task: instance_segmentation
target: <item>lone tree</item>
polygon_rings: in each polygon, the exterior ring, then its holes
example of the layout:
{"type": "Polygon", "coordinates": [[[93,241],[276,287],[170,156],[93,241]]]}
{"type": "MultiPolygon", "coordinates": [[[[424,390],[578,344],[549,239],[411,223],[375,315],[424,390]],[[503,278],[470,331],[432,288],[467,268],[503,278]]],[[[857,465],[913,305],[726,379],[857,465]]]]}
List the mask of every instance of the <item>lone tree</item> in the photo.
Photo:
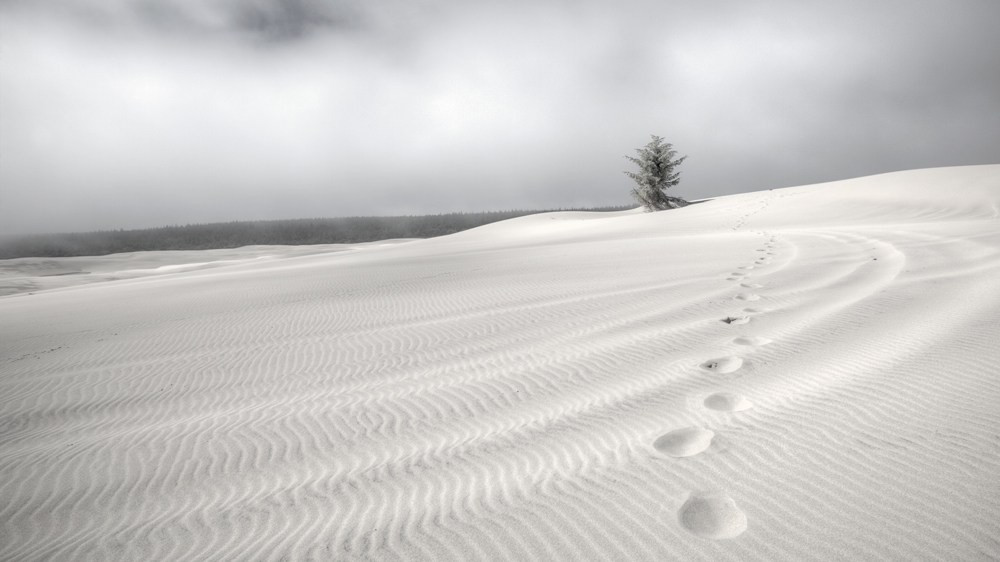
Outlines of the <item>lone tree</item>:
{"type": "Polygon", "coordinates": [[[624,156],[640,167],[640,172],[623,172],[637,183],[638,187],[631,190],[631,195],[649,212],[685,206],[689,203],[682,198],[665,195],[664,190],[679,183],[679,172],[674,173],[674,168],[683,162],[687,156],[672,160],[677,153],[672,149],[671,143],[663,143],[661,137],[652,135],[653,140],[642,149],[636,149],[639,157],[624,156]]]}

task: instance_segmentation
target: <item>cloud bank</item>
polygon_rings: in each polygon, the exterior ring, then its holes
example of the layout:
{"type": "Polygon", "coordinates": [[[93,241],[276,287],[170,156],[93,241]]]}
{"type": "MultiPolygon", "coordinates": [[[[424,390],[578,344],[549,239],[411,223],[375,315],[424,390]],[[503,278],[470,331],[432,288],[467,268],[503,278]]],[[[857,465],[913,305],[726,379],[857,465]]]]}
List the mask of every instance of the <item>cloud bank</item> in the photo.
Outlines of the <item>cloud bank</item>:
{"type": "Polygon", "coordinates": [[[910,168],[1000,162],[1000,42],[995,31],[1000,5],[990,2],[845,2],[818,8],[791,2],[623,2],[444,2],[277,0],[40,1],[2,2],[0,97],[0,233],[127,228],[207,221],[628,204],[627,155],[657,133],[687,156],[677,194],[693,198],[819,182],[910,168]]]}

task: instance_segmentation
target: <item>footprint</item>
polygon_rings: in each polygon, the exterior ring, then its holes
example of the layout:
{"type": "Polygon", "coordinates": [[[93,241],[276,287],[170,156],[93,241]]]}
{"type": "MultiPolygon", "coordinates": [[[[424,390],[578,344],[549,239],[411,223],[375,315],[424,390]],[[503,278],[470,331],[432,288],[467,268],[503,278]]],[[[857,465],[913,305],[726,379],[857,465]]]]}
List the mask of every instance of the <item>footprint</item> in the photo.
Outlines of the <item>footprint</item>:
{"type": "Polygon", "coordinates": [[[713,410],[727,412],[734,412],[746,410],[753,407],[752,403],[742,396],[726,392],[719,392],[706,397],[703,403],[706,408],[713,410]]]}
{"type": "Polygon", "coordinates": [[[754,301],[760,299],[759,295],[752,293],[739,293],[733,298],[735,299],[747,301],[754,301]]]}
{"type": "Polygon", "coordinates": [[[738,325],[745,324],[749,322],[750,318],[746,316],[740,317],[736,317],[728,316],[721,321],[731,325],[738,325]]]}
{"type": "Polygon", "coordinates": [[[731,281],[738,281],[742,279],[738,277],[729,277],[725,279],[731,281]]]}
{"type": "Polygon", "coordinates": [[[740,535],[747,530],[747,519],[745,513],[738,507],[733,499],[723,492],[701,493],[691,493],[691,495],[681,508],[678,514],[679,523],[686,529],[697,536],[712,539],[731,539],[740,535]]]}
{"type": "Polygon", "coordinates": [[[708,361],[700,365],[701,368],[711,372],[722,373],[728,373],[733,372],[741,368],[743,364],[743,359],[735,356],[731,356],[729,357],[719,358],[708,361]]]}
{"type": "Polygon", "coordinates": [[[752,266],[741,266],[736,269],[739,269],[746,270],[753,269],[755,268],[752,266]]]}
{"type": "Polygon", "coordinates": [[[759,313],[767,311],[765,310],[767,309],[759,308],[751,308],[747,307],[749,308],[744,308],[743,311],[749,313],[759,313]]]}
{"type": "Polygon", "coordinates": [[[711,444],[714,435],[713,431],[697,427],[689,427],[672,431],[658,438],[653,445],[656,450],[664,454],[675,457],[689,457],[705,451],[711,444]]]}
{"type": "Polygon", "coordinates": [[[759,337],[753,336],[755,337],[740,337],[733,340],[736,344],[748,346],[759,346],[768,344],[774,341],[767,338],[759,337]]]}
{"type": "Polygon", "coordinates": [[[740,286],[747,288],[754,288],[754,289],[763,287],[763,285],[755,283],[744,283],[740,286]]]}

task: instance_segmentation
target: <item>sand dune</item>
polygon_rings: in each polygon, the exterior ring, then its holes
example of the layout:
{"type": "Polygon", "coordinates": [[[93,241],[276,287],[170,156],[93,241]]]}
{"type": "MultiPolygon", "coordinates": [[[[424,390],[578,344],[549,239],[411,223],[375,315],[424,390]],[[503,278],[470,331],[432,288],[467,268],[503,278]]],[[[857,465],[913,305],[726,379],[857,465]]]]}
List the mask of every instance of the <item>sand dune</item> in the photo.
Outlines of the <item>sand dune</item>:
{"type": "Polygon", "coordinates": [[[147,256],[130,268],[127,256],[3,264],[8,296],[0,298],[0,560],[992,560],[1000,553],[1000,165],[920,170],[724,197],[664,213],[561,213],[527,216],[440,238],[351,248],[249,249],[222,255],[147,256]]]}

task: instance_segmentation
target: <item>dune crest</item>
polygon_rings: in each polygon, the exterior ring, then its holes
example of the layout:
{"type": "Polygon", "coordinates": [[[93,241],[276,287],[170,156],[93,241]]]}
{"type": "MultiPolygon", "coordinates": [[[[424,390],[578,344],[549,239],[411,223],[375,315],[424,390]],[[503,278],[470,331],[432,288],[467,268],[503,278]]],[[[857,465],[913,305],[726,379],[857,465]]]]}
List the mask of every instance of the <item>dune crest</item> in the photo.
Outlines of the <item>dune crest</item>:
{"type": "Polygon", "coordinates": [[[435,560],[737,560],[783,562],[839,557],[850,560],[970,560],[999,558],[1000,492],[997,488],[1000,348],[1000,165],[920,170],[722,197],[666,212],[554,213],[526,216],[439,238],[347,248],[252,248],[204,254],[119,256],[1,265],[0,328],[0,560],[27,562],[50,560],[435,560]]]}

